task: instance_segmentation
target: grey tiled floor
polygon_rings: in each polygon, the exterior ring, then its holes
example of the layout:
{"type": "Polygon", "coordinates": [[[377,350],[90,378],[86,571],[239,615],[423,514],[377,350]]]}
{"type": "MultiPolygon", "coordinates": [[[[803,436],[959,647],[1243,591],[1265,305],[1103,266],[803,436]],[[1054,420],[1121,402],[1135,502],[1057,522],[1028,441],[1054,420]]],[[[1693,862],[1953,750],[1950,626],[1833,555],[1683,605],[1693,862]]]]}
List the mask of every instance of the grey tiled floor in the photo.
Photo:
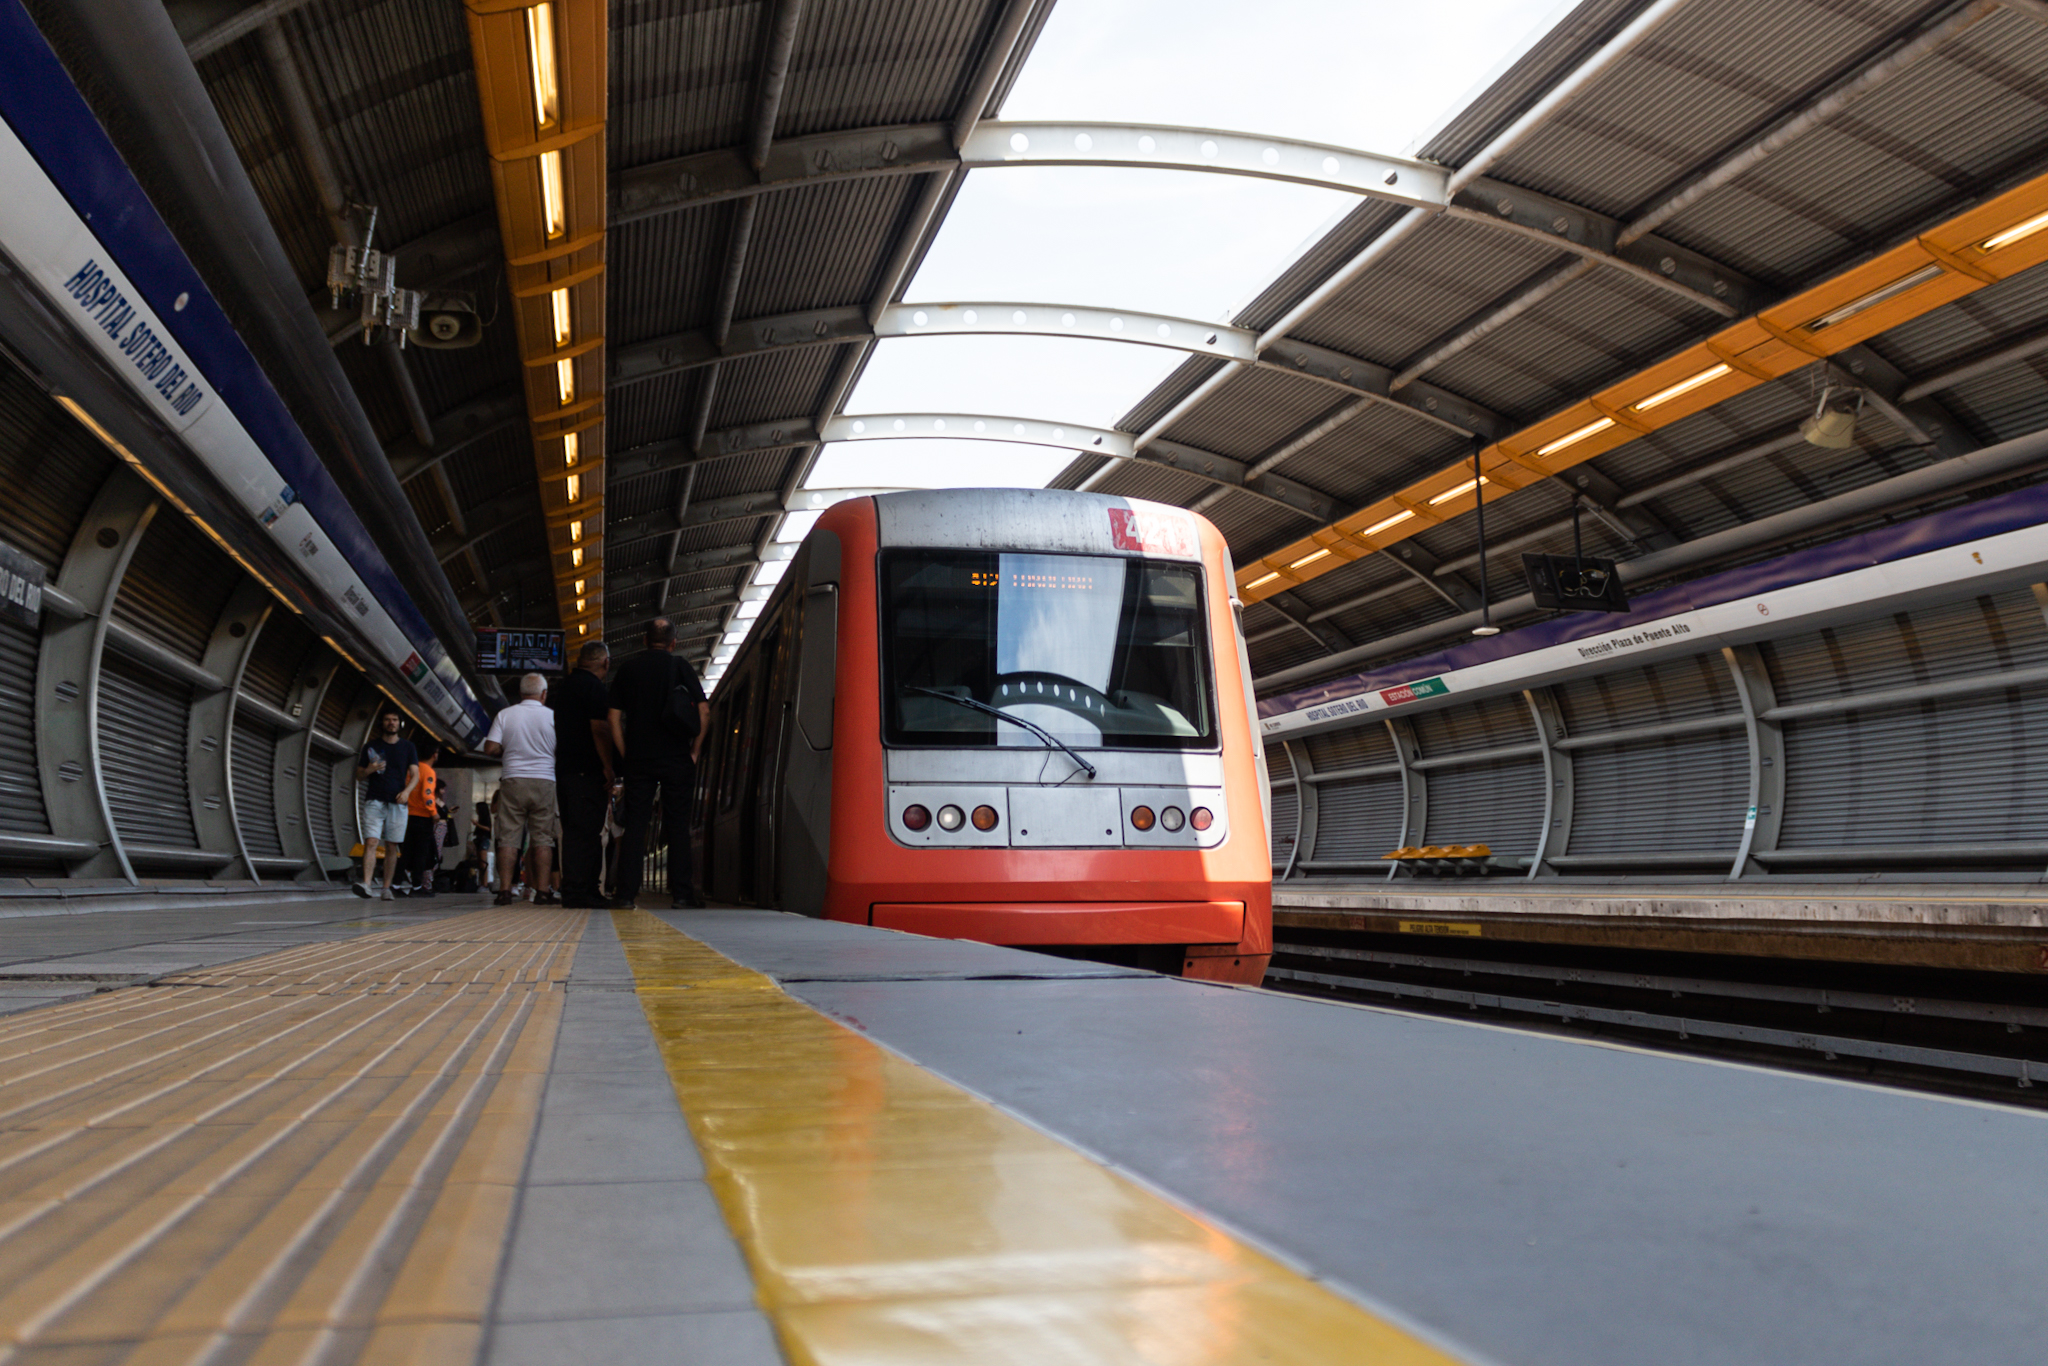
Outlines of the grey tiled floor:
{"type": "Polygon", "coordinates": [[[593,915],[574,964],[539,1127],[508,1249],[492,1329],[483,1359],[487,1366],[558,1366],[562,1362],[704,1363],[708,1366],[780,1366],[783,1361],[766,1318],[755,1306],[749,1272],[706,1183],[695,1147],[632,987],[632,979],[609,916],[593,915]]]}

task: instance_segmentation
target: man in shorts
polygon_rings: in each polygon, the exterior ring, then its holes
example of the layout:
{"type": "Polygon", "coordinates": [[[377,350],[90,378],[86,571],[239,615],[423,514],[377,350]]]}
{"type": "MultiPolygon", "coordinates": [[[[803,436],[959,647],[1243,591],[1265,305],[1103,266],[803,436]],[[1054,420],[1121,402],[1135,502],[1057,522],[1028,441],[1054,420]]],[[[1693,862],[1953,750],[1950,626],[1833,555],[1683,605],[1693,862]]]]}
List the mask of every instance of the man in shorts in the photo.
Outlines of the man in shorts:
{"type": "Polygon", "coordinates": [[[541,674],[529,672],[520,679],[521,702],[497,713],[483,747],[485,754],[502,757],[503,765],[493,832],[498,849],[498,891],[493,904],[508,905],[516,899],[511,889],[523,832],[533,850],[533,904],[550,906],[558,901],[551,887],[551,866],[554,852],[556,821],[555,766],[556,733],[554,713],[544,704],[548,686],[541,674]]]}
{"type": "Polygon", "coordinates": [[[390,900],[408,825],[408,802],[419,779],[418,755],[412,743],[402,738],[403,722],[395,711],[380,716],[371,739],[361,750],[355,772],[357,781],[363,782],[363,861],[360,880],[351,886],[357,895],[368,898],[374,895],[370,885],[380,844],[385,856],[384,882],[381,899],[390,900]]]}

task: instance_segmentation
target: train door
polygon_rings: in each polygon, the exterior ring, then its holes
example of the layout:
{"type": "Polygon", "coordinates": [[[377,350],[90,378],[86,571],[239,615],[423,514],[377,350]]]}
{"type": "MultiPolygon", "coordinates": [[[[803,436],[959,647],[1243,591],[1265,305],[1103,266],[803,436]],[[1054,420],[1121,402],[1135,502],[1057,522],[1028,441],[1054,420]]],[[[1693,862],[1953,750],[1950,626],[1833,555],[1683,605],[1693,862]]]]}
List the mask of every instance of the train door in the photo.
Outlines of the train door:
{"type": "Polygon", "coordinates": [[[764,906],[779,906],[780,791],[782,787],[792,718],[793,660],[797,646],[797,620],[793,596],[786,594],[775,610],[774,622],[765,625],[764,653],[770,660],[762,714],[766,730],[759,774],[750,798],[756,814],[757,843],[754,852],[756,901],[764,906]]]}
{"type": "Polygon", "coordinates": [[[727,900],[740,899],[739,829],[750,818],[739,806],[740,782],[757,672],[751,658],[727,678],[731,700],[719,718],[719,751],[715,787],[706,792],[707,816],[707,839],[716,894],[727,900]]]}
{"type": "Polygon", "coordinates": [[[769,728],[780,720],[775,706],[782,632],[779,618],[766,626],[766,632],[754,654],[756,661],[748,692],[736,770],[739,790],[735,805],[738,813],[736,852],[740,899],[758,905],[765,882],[760,876],[759,860],[765,843],[761,817],[765,788],[761,773],[775,746],[769,728]]]}

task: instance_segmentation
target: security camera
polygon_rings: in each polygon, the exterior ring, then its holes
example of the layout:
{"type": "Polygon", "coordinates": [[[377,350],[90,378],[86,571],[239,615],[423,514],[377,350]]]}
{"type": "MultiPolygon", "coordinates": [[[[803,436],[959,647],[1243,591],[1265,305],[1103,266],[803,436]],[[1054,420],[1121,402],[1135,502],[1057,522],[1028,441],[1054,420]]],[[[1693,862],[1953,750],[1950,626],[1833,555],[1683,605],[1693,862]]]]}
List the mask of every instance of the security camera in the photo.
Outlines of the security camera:
{"type": "Polygon", "coordinates": [[[423,300],[420,309],[418,327],[409,329],[407,335],[411,344],[432,349],[456,349],[477,345],[481,340],[482,324],[472,297],[460,294],[434,294],[423,300]]]}

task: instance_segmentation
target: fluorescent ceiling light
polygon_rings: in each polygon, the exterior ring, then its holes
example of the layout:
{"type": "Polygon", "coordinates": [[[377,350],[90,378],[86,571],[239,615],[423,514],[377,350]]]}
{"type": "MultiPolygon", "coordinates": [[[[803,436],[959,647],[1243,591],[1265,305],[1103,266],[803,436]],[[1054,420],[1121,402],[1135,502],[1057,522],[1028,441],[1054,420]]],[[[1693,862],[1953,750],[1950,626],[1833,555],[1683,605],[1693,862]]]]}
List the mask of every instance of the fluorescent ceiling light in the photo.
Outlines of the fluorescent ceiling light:
{"type": "Polygon", "coordinates": [[[551,302],[554,331],[554,343],[557,348],[567,345],[572,338],[569,292],[566,287],[552,291],[551,302]]]}
{"type": "Polygon", "coordinates": [[[1259,587],[1280,577],[1279,571],[1273,571],[1259,578],[1246,585],[1247,590],[1259,587]]]}
{"type": "Polygon", "coordinates": [[[565,407],[574,401],[575,389],[574,362],[570,359],[564,359],[556,362],[556,368],[560,403],[565,407]]]}
{"type": "Polygon", "coordinates": [[[581,547],[576,547],[572,549],[572,565],[575,567],[580,567],[584,564],[583,551],[581,547]]]}
{"type": "Polygon", "coordinates": [[[584,594],[587,580],[579,578],[574,582],[574,591],[579,595],[584,594]]]}
{"type": "Polygon", "coordinates": [[[1402,523],[1410,519],[1415,515],[1412,511],[1402,510],[1365,529],[1362,534],[1366,536],[1372,536],[1402,523]]]}
{"type": "Polygon", "coordinates": [[[1555,440],[1538,449],[1536,453],[1537,457],[1544,457],[1563,450],[1594,435],[1607,430],[1615,425],[1612,419],[1603,417],[1594,422],[1555,440]]]}
{"type": "Polygon", "coordinates": [[[586,610],[587,599],[579,596],[576,600],[576,611],[580,613],[586,610]]]}
{"type": "Polygon", "coordinates": [[[1930,264],[1823,315],[1806,324],[1805,330],[1815,332],[1837,325],[1877,305],[1894,298],[1919,285],[1935,279],[1945,272],[1940,264],[1930,264]]]}
{"type": "Polygon", "coordinates": [[[573,542],[581,540],[583,529],[583,522],[579,520],[569,522],[570,538],[573,542]]]}
{"type": "Polygon", "coordinates": [[[1979,244],[1979,250],[1990,252],[2024,239],[2048,227],[2048,212],[2043,212],[2003,230],[1979,244]]]}
{"type": "Polygon", "coordinates": [[[1638,411],[1647,411],[1731,373],[1731,366],[1721,363],[1682,380],[1631,405],[1638,411]]]}
{"type": "Polygon", "coordinates": [[[526,16],[530,63],[533,80],[537,125],[544,129],[555,123],[559,115],[559,97],[552,3],[542,3],[527,9],[526,16]]]}
{"type": "Polygon", "coordinates": [[[1491,483],[1483,477],[1473,480],[1469,480],[1451,489],[1434,496],[1428,500],[1429,505],[1436,506],[1474,490],[1478,486],[1491,483]]]}
{"type": "Polygon", "coordinates": [[[573,504],[580,499],[580,475],[571,474],[566,477],[565,483],[568,501],[573,504]]]}
{"type": "Polygon", "coordinates": [[[565,205],[563,189],[562,154],[558,149],[541,154],[539,167],[543,202],[544,228],[549,239],[560,238],[566,231],[565,205]]]}
{"type": "Polygon", "coordinates": [[[1291,563],[1289,569],[1299,569],[1332,554],[1326,547],[1313,552],[1291,563]]]}
{"type": "Polygon", "coordinates": [[[576,464],[580,453],[580,437],[578,433],[571,432],[564,436],[564,459],[565,467],[571,467],[576,464]]]}

